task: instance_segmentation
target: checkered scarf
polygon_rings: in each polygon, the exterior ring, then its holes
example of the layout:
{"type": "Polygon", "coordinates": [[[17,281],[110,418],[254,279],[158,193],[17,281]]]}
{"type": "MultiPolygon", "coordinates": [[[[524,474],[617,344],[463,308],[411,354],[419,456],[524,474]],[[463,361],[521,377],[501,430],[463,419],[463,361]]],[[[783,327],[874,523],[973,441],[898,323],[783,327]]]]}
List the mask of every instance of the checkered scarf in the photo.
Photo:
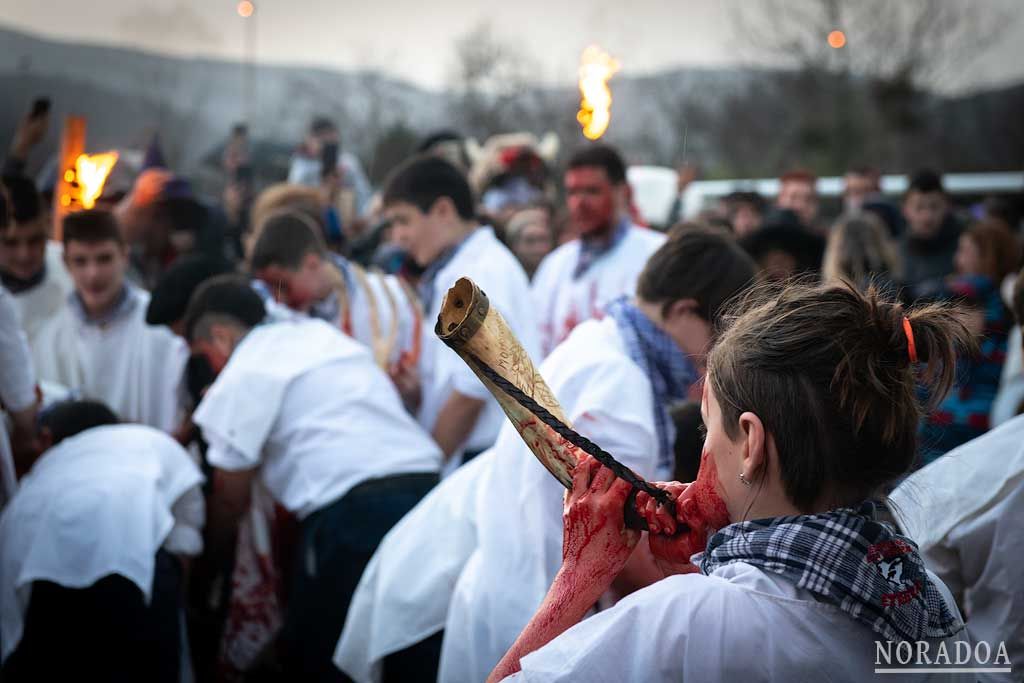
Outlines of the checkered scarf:
{"type": "Polygon", "coordinates": [[[686,398],[690,386],[700,378],[697,369],[671,338],[624,296],[613,301],[606,306],[605,313],[614,319],[625,344],[629,356],[644,372],[651,382],[654,394],[654,415],[659,447],[658,466],[660,472],[671,472],[674,455],[672,446],[675,436],[675,429],[668,410],[671,405],[686,398]]]}
{"type": "Polygon", "coordinates": [[[891,526],[874,520],[874,505],[866,501],[859,509],[845,508],[821,514],[784,517],[741,522],[722,529],[711,538],[699,564],[702,573],[708,574],[729,563],[744,562],[765,571],[780,574],[824,601],[834,605],[884,638],[891,641],[945,638],[958,632],[964,626],[948,607],[938,589],[929,578],[916,546],[908,539],[897,534],[891,526]]]}

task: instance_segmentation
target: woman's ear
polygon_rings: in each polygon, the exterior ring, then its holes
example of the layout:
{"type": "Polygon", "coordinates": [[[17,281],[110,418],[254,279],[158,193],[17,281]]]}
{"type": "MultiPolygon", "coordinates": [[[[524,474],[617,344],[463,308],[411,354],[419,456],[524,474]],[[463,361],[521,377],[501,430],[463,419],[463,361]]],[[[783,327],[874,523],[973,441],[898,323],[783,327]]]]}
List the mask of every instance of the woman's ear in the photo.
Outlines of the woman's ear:
{"type": "Polygon", "coordinates": [[[768,456],[767,447],[767,438],[763,423],[757,415],[751,412],[744,412],[739,416],[738,423],[744,441],[740,472],[743,478],[748,482],[752,482],[759,478],[767,475],[768,456]]]}

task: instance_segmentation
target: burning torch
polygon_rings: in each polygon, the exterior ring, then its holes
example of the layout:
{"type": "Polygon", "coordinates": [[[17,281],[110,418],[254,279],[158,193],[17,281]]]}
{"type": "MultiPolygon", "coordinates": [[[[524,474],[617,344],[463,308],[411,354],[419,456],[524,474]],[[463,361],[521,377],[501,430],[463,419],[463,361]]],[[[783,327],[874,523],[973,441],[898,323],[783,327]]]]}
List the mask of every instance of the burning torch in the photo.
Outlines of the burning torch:
{"type": "Polygon", "coordinates": [[[620,63],[596,45],[591,45],[583,51],[579,72],[579,86],[581,94],[581,105],[576,117],[582,127],[583,136],[591,140],[597,140],[605,133],[610,123],[612,96],[608,82],[620,68],[620,63]]]}

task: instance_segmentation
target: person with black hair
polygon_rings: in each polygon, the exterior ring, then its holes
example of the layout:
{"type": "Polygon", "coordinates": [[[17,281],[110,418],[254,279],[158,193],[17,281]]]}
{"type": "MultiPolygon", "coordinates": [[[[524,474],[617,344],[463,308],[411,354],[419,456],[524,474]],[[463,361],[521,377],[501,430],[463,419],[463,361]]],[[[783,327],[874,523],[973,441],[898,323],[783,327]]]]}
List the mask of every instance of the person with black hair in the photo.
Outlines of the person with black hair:
{"type": "Polygon", "coordinates": [[[66,680],[153,681],[177,682],[190,661],[183,657],[181,597],[185,562],[201,552],[205,508],[200,488],[202,476],[186,451],[170,437],[148,426],[119,424],[116,415],[104,404],[78,401],[53,405],[40,416],[43,452],[27,474],[0,519],[0,622],[4,681],[66,680]]]}
{"type": "Polygon", "coordinates": [[[74,288],[63,262],[61,244],[48,239],[47,212],[43,211],[42,201],[33,181],[25,176],[4,176],[0,195],[6,195],[9,220],[0,232],[0,283],[14,295],[12,301],[18,313],[20,322],[31,344],[46,321],[56,315],[74,288]]]}
{"type": "Polygon", "coordinates": [[[207,460],[214,469],[208,537],[213,553],[230,551],[242,515],[248,511],[252,484],[258,477],[275,501],[299,519],[299,539],[277,652],[284,676],[291,680],[332,680],[340,676],[329,661],[353,592],[365,566],[382,537],[436,482],[441,453],[406,410],[386,375],[374,364],[370,351],[322,320],[310,319],[264,324],[266,308],[244,278],[228,275],[209,279],[192,295],[185,320],[185,332],[194,353],[204,355],[217,376],[192,416],[208,443],[207,460]]]}
{"type": "Polygon", "coordinates": [[[34,365],[40,379],[80,391],[83,397],[104,401],[126,419],[167,431],[177,428],[180,418],[178,395],[188,354],[184,343],[167,329],[146,324],[145,317],[150,295],[127,281],[128,251],[114,215],[106,211],[94,209],[68,214],[63,223],[64,259],[76,288],[58,314],[43,327],[32,347],[34,365]]]}
{"type": "Polygon", "coordinates": [[[425,269],[417,284],[424,311],[422,386],[419,419],[441,448],[450,470],[493,444],[504,418],[499,406],[469,367],[434,334],[433,329],[445,295],[460,277],[469,277],[487,293],[491,306],[500,312],[531,357],[539,357],[539,343],[527,276],[511,251],[497,239],[491,227],[477,224],[473,194],[465,176],[453,165],[438,157],[426,156],[413,158],[392,172],[383,194],[384,214],[391,221],[393,238],[419,266],[425,269]]]}
{"type": "Polygon", "coordinates": [[[941,176],[932,171],[922,170],[911,176],[908,187],[904,195],[902,209],[907,226],[906,232],[901,236],[900,247],[903,269],[903,280],[910,290],[911,296],[933,292],[941,287],[941,279],[954,272],[954,259],[959,243],[962,227],[950,210],[950,202],[943,186],[941,176]]]}
{"type": "MultiPolygon", "coordinates": [[[[334,660],[359,681],[379,663],[386,675],[410,643],[442,643],[436,633],[444,628],[438,679],[444,681],[482,681],[526,623],[556,571],[562,545],[563,487],[539,464],[512,424],[506,423],[495,446],[441,484],[391,534],[377,554],[361,585],[334,660]]],[[[641,476],[658,480],[670,478],[675,467],[670,405],[690,397],[702,374],[713,323],[725,302],[747,287],[755,277],[754,262],[727,236],[695,229],[668,241],[651,256],[640,276],[635,299],[621,297],[608,304],[606,318],[582,322],[538,367],[572,425],[641,476]]]]}
{"type": "Polygon", "coordinates": [[[598,144],[581,148],[569,160],[564,177],[570,231],[576,238],[556,248],[541,263],[532,280],[531,290],[540,325],[542,352],[545,356],[567,337],[576,325],[594,317],[601,317],[605,304],[622,295],[632,296],[635,292],[637,279],[647,260],[665,240],[664,235],[632,224],[629,213],[629,188],[626,178],[626,165],[618,151],[608,145],[598,144]]]}

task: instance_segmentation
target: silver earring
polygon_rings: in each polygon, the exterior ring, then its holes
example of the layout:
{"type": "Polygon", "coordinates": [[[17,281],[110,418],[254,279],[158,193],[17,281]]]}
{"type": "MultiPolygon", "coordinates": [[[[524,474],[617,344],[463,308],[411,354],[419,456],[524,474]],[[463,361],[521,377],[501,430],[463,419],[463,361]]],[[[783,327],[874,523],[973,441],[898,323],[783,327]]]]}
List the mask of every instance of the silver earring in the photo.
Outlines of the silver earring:
{"type": "Polygon", "coordinates": [[[742,472],[740,472],[739,475],[739,479],[745,486],[749,487],[753,484],[748,480],[746,478],[742,472]]]}

